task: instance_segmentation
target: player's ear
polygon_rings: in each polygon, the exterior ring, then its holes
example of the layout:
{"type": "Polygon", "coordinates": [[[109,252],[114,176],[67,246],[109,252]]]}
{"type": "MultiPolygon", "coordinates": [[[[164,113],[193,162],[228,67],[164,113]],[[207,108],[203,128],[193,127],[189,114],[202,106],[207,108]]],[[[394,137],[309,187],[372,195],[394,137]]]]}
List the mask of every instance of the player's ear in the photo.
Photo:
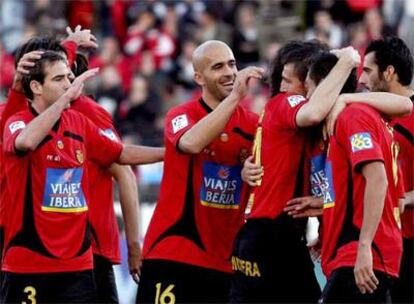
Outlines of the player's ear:
{"type": "Polygon", "coordinates": [[[199,86],[203,86],[205,82],[204,81],[204,77],[202,76],[200,72],[196,71],[195,70],[194,76],[194,80],[199,86]]]}
{"type": "Polygon", "coordinates": [[[42,93],[42,85],[39,81],[33,80],[32,80],[29,85],[30,85],[30,88],[33,93],[33,95],[41,95],[42,93]]]}
{"type": "Polygon", "coordinates": [[[387,82],[392,81],[396,74],[395,75],[395,70],[394,66],[390,65],[388,65],[383,73],[384,78],[387,82]]]}

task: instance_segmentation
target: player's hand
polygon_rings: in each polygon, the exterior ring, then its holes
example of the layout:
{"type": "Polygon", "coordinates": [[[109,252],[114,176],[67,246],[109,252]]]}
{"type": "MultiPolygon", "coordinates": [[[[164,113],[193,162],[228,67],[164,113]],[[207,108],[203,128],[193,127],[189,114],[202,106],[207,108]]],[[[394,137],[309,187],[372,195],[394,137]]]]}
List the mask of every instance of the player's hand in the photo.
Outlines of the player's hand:
{"type": "Polygon", "coordinates": [[[294,218],[301,218],[321,216],[323,212],[323,199],[311,196],[295,198],[287,202],[286,206],[283,211],[294,218]]]}
{"type": "Polygon", "coordinates": [[[364,246],[359,245],[357,255],[356,261],[354,269],[354,275],[356,284],[362,294],[369,293],[373,293],[376,289],[379,283],[379,282],[375,275],[373,271],[373,259],[372,255],[371,246],[364,246]]]}
{"type": "Polygon", "coordinates": [[[262,167],[258,165],[253,162],[253,156],[250,156],[245,160],[244,165],[241,174],[242,180],[251,186],[257,186],[257,182],[262,178],[264,172],[262,167]]]}
{"type": "Polygon", "coordinates": [[[345,109],[346,105],[346,103],[343,95],[339,95],[334,105],[328,115],[325,122],[325,125],[324,132],[328,133],[324,135],[325,140],[328,136],[332,136],[334,133],[336,121],[340,113],[345,109]]]}
{"type": "Polygon", "coordinates": [[[307,246],[309,250],[311,258],[313,262],[320,262],[321,258],[321,243],[319,239],[315,239],[312,243],[308,243],[307,246]]]}
{"type": "Polygon", "coordinates": [[[264,73],[264,69],[263,68],[255,67],[248,67],[238,72],[237,71],[236,77],[234,81],[233,89],[231,95],[236,96],[238,100],[240,100],[245,97],[248,91],[248,84],[250,79],[253,78],[260,79],[262,78],[264,73]]]}
{"type": "Polygon", "coordinates": [[[44,52],[42,51],[32,51],[22,56],[17,65],[16,73],[15,73],[12,86],[13,89],[19,92],[23,92],[21,80],[23,76],[29,74],[31,68],[34,66],[36,61],[39,60],[44,52]]]}
{"type": "Polygon", "coordinates": [[[84,86],[84,82],[98,74],[99,68],[93,68],[95,69],[88,70],[86,71],[76,78],[74,80],[69,88],[65,93],[64,95],[71,101],[77,99],[81,94],[84,86]]]}
{"type": "Polygon", "coordinates": [[[337,56],[339,60],[345,62],[350,66],[354,68],[358,67],[359,66],[361,62],[361,58],[359,52],[355,49],[353,47],[349,46],[344,48],[331,50],[331,53],[337,56]]]}
{"type": "Polygon", "coordinates": [[[82,30],[80,25],[78,25],[73,32],[70,27],[66,27],[66,29],[68,36],[65,40],[73,41],[80,47],[87,49],[97,49],[98,47],[97,40],[95,36],[91,34],[91,30],[87,29],[82,30]]]}
{"type": "Polygon", "coordinates": [[[140,244],[137,244],[133,246],[128,246],[128,262],[129,270],[133,280],[138,284],[140,279],[141,270],[142,258],[141,248],[140,244]]]}

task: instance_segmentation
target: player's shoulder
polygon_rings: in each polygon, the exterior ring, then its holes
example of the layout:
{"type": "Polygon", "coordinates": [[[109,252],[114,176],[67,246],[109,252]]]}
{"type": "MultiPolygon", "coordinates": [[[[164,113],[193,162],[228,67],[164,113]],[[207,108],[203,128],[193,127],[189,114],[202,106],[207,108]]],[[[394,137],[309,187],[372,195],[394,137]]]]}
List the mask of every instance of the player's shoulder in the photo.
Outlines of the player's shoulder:
{"type": "Polygon", "coordinates": [[[355,120],[367,117],[374,118],[380,118],[380,114],[377,110],[370,106],[366,104],[362,103],[352,103],[349,105],[341,112],[340,117],[343,119],[348,119],[355,120]]]}

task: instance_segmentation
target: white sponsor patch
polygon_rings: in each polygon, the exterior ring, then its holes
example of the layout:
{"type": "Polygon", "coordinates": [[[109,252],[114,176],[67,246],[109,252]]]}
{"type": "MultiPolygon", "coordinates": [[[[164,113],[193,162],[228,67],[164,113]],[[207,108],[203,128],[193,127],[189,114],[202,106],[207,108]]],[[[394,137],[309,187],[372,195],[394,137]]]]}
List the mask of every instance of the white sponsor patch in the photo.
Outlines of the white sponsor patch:
{"type": "Polygon", "coordinates": [[[373,144],[371,136],[371,134],[367,132],[361,132],[355,134],[350,137],[351,146],[352,148],[352,152],[357,152],[363,150],[371,149],[373,148],[373,144]]]}
{"type": "Polygon", "coordinates": [[[100,129],[99,131],[101,135],[102,135],[108,138],[113,141],[117,142],[119,141],[118,138],[112,129],[104,129],[106,130],[100,129]]]}
{"type": "Polygon", "coordinates": [[[186,115],[184,114],[183,114],[176,117],[171,121],[173,129],[173,133],[177,133],[180,130],[188,126],[188,120],[186,115]]]}
{"type": "Polygon", "coordinates": [[[292,95],[287,98],[289,103],[289,104],[292,108],[296,106],[306,99],[304,96],[300,95],[292,95]]]}
{"type": "Polygon", "coordinates": [[[14,134],[17,130],[22,129],[24,129],[26,125],[25,124],[23,121],[16,121],[12,123],[9,126],[9,127],[11,134],[14,134]]]}

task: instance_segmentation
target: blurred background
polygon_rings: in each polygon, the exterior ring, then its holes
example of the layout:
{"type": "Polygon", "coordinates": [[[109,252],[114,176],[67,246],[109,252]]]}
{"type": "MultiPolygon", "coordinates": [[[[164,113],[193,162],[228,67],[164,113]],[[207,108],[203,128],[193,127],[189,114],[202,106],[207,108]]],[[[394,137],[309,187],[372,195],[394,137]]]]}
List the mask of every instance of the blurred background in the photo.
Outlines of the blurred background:
{"type": "MultiPolygon", "coordinates": [[[[410,0],[297,0],[293,1],[279,0],[236,1],[230,0],[170,0],[166,1],[148,0],[0,0],[0,103],[5,100],[14,75],[13,54],[17,47],[31,37],[38,35],[52,36],[63,39],[66,35],[66,26],[88,28],[98,38],[99,48],[89,56],[90,67],[101,67],[100,76],[88,83],[87,90],[113,117],[115,124],[124,142],[154,146],[163,146],[163,120],[166,112],[172,107],[198,95],[199,91],[192,78],[191,55],[196,46],[207,40],[214,39],[225,41],[233,50],[239,69],[249,65],[260,65],[267,69],[269,62],[285,42],[292,39],[319,39],[334,48],[351,45],[359,50],[362,55],[369,41],[388,35],[399,35],[414,51],[414,1],[410,0]]],[[[137,182],[140,188],[141,214],[141,231],[143,236],[157,199],[162,172],[162,164],[136,167],[137,182]]],[[[242,105],[255,112],[260,112],[269,96],[266,84],[255,82],[242,105]]],[[[116,268],[121,303],[130,303],[135,295],[136,286],[129,277],[126,264],[116,268]]],[[[126,254],[124,242],[122,253],[126,254]]]]}

